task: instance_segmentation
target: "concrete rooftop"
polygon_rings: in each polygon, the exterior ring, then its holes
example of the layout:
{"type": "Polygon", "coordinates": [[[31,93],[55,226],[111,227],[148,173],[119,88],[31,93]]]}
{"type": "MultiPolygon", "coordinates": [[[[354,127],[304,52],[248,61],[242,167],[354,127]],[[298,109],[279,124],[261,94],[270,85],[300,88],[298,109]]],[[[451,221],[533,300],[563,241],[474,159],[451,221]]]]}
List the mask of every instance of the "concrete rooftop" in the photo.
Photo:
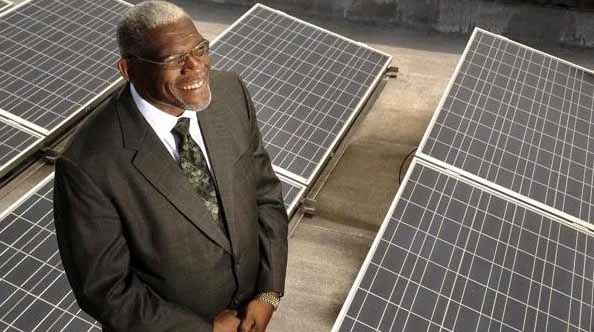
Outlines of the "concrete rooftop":
{"type": "MultiPolygon", "coordinates": [[[[377,231],[398,188],[398,169],[405,155],[418,145],[467,41],[465,36],[412,31],[395,27],[365,25],[317,17],[304,17],[296,13],[298,17],[347,37],[366,43],[393,56],[393,66],[398,66],[400,71],[397,80],[388,80],[374,106],[351,131],[343,155],[320,188],[315,200],[316,213],[314,217],[292,220],[296,227],[289,241],[289,262],[286,294],[268,329],[269,332],[316,331],[329,331],[357,274],[377,231]]],[[[173,1],[186,9],[196,21],[199,29],[204,36],[213,39],[249,8],[198,3],[190,0],[173,1]]],[[[38,162],[22,175],[0,193],[0,211],[6,207],[52,170],[51,166],[38,162]]],[[[589,68],[594,68],[594,51],[579,49],[555,49],[543,50],[589,68]]]]}

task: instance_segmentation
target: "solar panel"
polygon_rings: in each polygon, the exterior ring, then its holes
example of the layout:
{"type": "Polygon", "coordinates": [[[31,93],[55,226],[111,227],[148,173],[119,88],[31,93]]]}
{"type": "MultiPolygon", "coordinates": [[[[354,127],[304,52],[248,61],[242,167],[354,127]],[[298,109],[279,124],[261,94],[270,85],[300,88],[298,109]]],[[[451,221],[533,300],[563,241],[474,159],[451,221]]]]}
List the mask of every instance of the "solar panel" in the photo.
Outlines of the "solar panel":
{"type": "Polygon", "coordinates": [[[461,180],[419,161],[415,161],[380,230],[334,327],[335,332],[389,331],[398,332],[441,331],[591,331],[594,326],[594,238],[590,232],[574,228],[556,218],[466,181],[461,180]]]}
{"type": "Polygon", "coordinates": [[[34,150],[35,147],[38,147],[42,140],[42,137],[14,124],[0,120],[0,176],[5,175],[14,165],[18,160],[34,150]]]}
{"type": "Polygon", "coordinates": [[[304,194],[305,190],[304,186],[296,182],[279,175],[280,180],[282,185],[283,198],[286,210],[289,217],[292,215],[299,203],[304,194]]]}
{"type": "Polygon", "coordinates": [[[257,4],[212,42],[211,60],[216,69],[238,72],[246,83],[255,104],[259,124],[267,150],[277,171],[304,184],[310,184],[313,178],[375,87],[391,60],[390,56],[359,43],[327,31],[278,11],[257,4]]]}
{"type": "Polygon", "coordinates": [[[576,222],[585,221],[594,224],[594,116],[594,73],[588,70],[480,29],[476,29],[473,34],[422,144],[420,156],[451,165],[468,172],[479,180],[484,179],[497,185],[500,190],[510,190],[540,203],[540,207],[559,213],[576,222]]]}
{"type": "Polygon", "coordinates": [[[101,332],[100,325],[78,307],[63,269],[58,251],[52,210],[53,174],[43,181],[11,209],[0,218],[0,330],[14,332],[44,331],[51,332],[65,331],[78,332],[82,331],[101,332]]]}
{"type": "Polygon", "coordinates": [[[1,14],[0,27],[0,56],[3,60],[0,64],[0,114],[10,118],[44,134],[50,133],[112,89],[121,81],[115,64],[119,56],[115,36],[115,27],[123,12],[130,5],[118,0],[93,1],[89,0],[72,0],[68,1],[48,0],[35,0],[13,8],[1,14]]]}

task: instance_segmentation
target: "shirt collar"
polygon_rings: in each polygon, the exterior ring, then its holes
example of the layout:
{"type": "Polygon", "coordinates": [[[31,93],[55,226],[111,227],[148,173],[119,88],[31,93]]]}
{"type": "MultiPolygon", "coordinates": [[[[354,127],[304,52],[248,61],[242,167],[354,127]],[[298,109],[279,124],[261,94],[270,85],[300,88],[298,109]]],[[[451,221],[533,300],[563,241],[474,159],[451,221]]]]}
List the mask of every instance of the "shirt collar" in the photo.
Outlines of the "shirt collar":
{"type": "MultiPolygon", "coordinates": [[[[179,118],[160,110],[140,96],[132,83],[130,83],[130,88],[133,99],[135,101],[136,105],[149,124],[160,137],[171,134],[171,131],[176,124],[179,118]]],[[[185,117],[189,118],[191,122],[195,121],[197,112],[185,110],[180,117],[185,117]]]]}

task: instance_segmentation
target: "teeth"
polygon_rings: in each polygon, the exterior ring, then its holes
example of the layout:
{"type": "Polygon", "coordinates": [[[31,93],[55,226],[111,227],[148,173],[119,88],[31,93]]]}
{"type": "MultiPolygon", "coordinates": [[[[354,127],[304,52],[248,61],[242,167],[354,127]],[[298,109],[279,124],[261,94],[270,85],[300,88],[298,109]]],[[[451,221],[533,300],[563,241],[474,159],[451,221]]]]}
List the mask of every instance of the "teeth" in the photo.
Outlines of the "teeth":
{"type": "Polygon", "coordinates": [[[204,82],[204,81],[201,81],[197,82],[187,85],[181,87],[182,90],[187,90],[185,91],[201,88],[204,82]]]}

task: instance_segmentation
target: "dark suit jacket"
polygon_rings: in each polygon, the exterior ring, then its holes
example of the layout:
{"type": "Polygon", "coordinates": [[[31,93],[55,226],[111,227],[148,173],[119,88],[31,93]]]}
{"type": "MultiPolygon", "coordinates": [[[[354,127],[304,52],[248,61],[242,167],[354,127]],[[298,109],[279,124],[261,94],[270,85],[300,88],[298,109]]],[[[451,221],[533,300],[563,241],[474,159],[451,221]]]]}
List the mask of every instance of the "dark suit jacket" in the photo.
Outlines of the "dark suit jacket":
{"type": "Polygon", "coordinates": [[[55,225],[63,264],[80,307],[102,323],[105,329],[119,332],[212,331],[212,317],[224,308],[237,308],[262,291],[284,291],[287,254],[287,217],[282,200],[280,183],[273,171],[258,130],[254,109],[246,88],[235,74],[211,71],[212,102],[208,108],[197,113],[221,198],[229,236],[216,225],[201,199],[192,189],[186,177],[137,108],[126,85],[105,107],[76,134],[70,145],[56,163],[54,201],[55,225]]]}

